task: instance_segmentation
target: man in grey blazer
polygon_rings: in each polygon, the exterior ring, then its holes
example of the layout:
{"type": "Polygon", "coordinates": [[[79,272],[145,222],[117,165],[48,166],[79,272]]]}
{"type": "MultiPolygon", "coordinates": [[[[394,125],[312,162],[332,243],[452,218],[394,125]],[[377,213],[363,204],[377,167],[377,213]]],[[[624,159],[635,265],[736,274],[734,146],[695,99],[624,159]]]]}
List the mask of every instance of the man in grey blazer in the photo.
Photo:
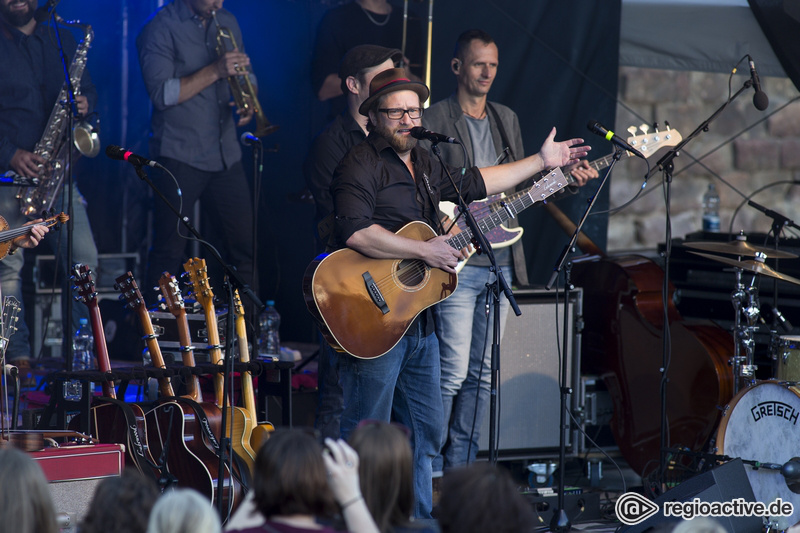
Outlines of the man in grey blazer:
{"type": "MultiPolygon", "coordinates": [[[[434,463],[434,472],[473,462],[477,454],[480,428],[489,402],[492,307],[487,285],[495,280],[495,276],[485,255],[473,255],[460,272],[458,289],[446,300],[438,304],[434,310],[441,357],[441,384],[445,421],[442,452],[434,463]]],[[[488,101],[488,95],[498,70],[498,48],[489,34],[481,30],[467,30],[458,37],[450,68],[456,77],[457,88],[455,93],[427,109],[422,118],[424,128],[459,139],[465,147],[468,160],[464,161],[463,151],[458,144],[440,144],[445,163],[455,166],[468,167],[472,165],[482,167],[524,159],[524,150],[518,117],[514,111],[501,104],[488,101]]],[[[507,279],[513,279],[516,285],[528,285],[528,280],[522,243],[516,233],[504,232],[491,238],[496,261],[507,279]]],[[[599,174],[584,161],[572,173],[579,187],[599,174]]],[[[509,304],[507,299],[500,297],[501,337],[505,325],[509,304]]],[[[440,206],[441,210],[452,218],[454,213],[447,206],[440,206]]],[[[501,195],[494,195],[485,201],[490,202],[499,199],[501,195]]]]}

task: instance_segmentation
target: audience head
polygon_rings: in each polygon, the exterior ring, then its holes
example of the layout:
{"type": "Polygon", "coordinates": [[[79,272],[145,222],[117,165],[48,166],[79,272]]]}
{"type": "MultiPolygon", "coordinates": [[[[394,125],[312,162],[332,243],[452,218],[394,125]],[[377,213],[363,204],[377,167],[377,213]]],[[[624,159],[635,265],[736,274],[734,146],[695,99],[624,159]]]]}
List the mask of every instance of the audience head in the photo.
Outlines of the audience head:
{"type": "Polygon", "coordinates": [[[104,533],[110,531],[117,533],[145,533],[147,529],[149,514],[159,495],[155,482],[147,478],[137,470],[128,468],[118,477],[107,478],[98,484],[91,504],[80,529],[81,533],[104,533]]]}
{"type": "Polygon", "coordinates": [[[381,421],[364,421],[354,430],[349,439],[349,443],[359,456],[359,475],[361,490],[369,510],[381,532],[391,531],[392,527],[407,524],[412,513],[414,500],[412,471],[413,467],[412,453],[406,428],[381,421]]]}
{"type": "Polygon", "coordinates": [[[253,484],[255,504],[264,517],[294,515],[331,516],[336,509],[327,479],[326,470],[322,455],[323,448],[313,436],[299,429],[289,429],[275,431],[258,452],[255,463],[255,474],[253,484]]]}
{"type": "Polygon", "coordinates": [[[221,533],[221,523],[218,515],[211,502],[202,495],[194,490],[188,489],[175,489],[164,494],[152,508],[147,528],[147,533],[221,533]]]}
{"type": "Polygon", "coordinates": [[[489,531],[496,533],[520,533],[532,531],[537,524],[531,505],[517,490],[508,472],[488,463],[474,463],[469,466],[448,471],[443,478],[441,495],[438,506],[438,520],[442,533],[478,533],[489,531]]]}
{"type": "Polygon", "coordinates": [[[56,533],[58,529],[54,504],[49,489],[47,480],[38,464],[25,453],[14,448],[1,448],[0,456],[0,524],[13,525],[15,533],[56,533]]]}

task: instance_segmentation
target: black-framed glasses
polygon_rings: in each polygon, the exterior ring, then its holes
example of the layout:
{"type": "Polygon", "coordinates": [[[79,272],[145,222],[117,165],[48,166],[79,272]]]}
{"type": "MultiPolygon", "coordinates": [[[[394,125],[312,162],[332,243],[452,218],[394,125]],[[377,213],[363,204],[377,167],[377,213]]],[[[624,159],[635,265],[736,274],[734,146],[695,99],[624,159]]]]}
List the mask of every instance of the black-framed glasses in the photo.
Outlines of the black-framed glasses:
{"type": "Polygon", "coordinates": [[[379,108],[378,111],[385,113],[389,119],[398,120],[402,118],[404,114],[408,113],[410,119],[420,119],[423,113],[423,109],[419,107],[415,108],[404,109],[398,108],[379,108]]]}

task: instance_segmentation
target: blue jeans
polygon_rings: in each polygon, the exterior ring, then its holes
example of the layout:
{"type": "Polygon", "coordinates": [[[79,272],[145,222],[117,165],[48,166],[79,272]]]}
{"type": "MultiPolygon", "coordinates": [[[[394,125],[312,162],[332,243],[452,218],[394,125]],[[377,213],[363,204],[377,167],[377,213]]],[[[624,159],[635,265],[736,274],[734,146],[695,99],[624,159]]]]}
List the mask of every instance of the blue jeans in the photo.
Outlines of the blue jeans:
{"type": "MultiPolygon", "coordinates": [[[[436,332],[439,340],[441,359],[441,390],[444,419],[441,453],[434,462],[434,472],[475,462],[481,426],[490,398],[490,375],[493,311],[486,284],[495,281],[495,276],[487,267],[466,265],[459,274],[457,289],[450,297],[435,306],[436,332]]],[[[502,337],[510,304],[501,293],[500,298],[500,333],[502,337]]],[[[509,279],[507,272],[512,269],[506,268],[503,275],[509,279]]]]}
{"type": "MultiPolygon", "coordinates": [[[[92,270],[96,269],[98,261],[98,254],[91,230],[84,199],[73,183],[73,212],[71,220],[73,225],[73,262],[88,265],[92,270]]],[[[22,303],[22,281],[21,274],[24,263],[24,254],[22,250],[0,261],[0,286],[3,296],[14,296],[22,303]]],[[[10,339],[6,355],[8,360],[28,359],[31,355],[30,332],[24,318],[24,310],[21,310],[16,332],[10,339]]],[[[71,267],[65,264],[67,252],[67,233],[65,227],[57,231],[52,230],[46,235],[42,244],[52,250],[58,262],[60,280],[64,275],[71,276],[71,267]]],[[[20,213],[15,188],[3,188],[0,192],[0,213],[7,221],[12,229],[23,225],[29,220],[20,213]]],[[[85,305],[74,300],[70,294],[62,298],[62,316],[66,316],[65,305],[72,305],[72,331],[77,330],[80,318],[88,318],[88,310],[85,305]]],[[[53,207],[57,212],[64,211],[67,199],[65,194],[60,194],[53,207]]]]}
{"type": "Polygon", "coordinates": [[[440,446],[442,419],[441,395],[439,391],[440,374],[438,344],[435,334],[425,335],[420,325],[416,323],[394,348],[381,357],[370,359],[360,359],[347,355],[340,355],[340,380],[344,395],[344,410],[341,422],[342,438],[347,438],[361,420],[368,419],[399,422],[409,428],[412,434],[411,441],[413,453],[415,501],[414,516],[418,518],[430,518],[432,509],[432,461],[440,446]]]}
{"type": "Polygon", "coordinates": [[[319,432],[322,439],[327,438],[338,439],[341,434],[341,418],[343,410],[343,394],[342,387],[339,381],[339,360],[347,355],[336,352],[320,335],[320,349],[318,357],[318,399],[316,412],[315,427],[319,432]]]}

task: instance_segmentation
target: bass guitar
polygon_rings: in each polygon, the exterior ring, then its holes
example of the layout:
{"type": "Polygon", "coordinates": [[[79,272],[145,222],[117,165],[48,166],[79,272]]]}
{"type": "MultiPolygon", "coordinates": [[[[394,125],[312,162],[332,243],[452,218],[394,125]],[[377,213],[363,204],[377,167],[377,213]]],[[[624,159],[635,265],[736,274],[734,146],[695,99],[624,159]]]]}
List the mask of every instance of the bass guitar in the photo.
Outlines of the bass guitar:
{"type": "MultiPolygon", "coordinates": [[[[425,309],[449,297],[457,288],[457,276],[430,266],[417,259],[376,259],[367,257],[352,249],[344,248],[329,254],[321,254],[307,268],[303,282],[303,290],[307,307],[318,323],[322,334],[334,349],[365,359],[378,357],[386,353],[398,343],[416,317],[425,309]]],[[[484,234],[505,223],[508,219],[538,202],[543,201],[567,186],[567,181],[561,170],[556,168],[525,191],[503,202],[502,208],[477,220],[479,229],[484,234]]],[[[410,239],[425,241],[435,237],[436,233],[425,223],[416,221],[405,225],[395,233],[410,239]]],[[[460,250],[471,246],[473,234],[468,227],[446,241],[454,248],[460,250]]]]}
{"type": "MultiPolygon", "coordinates": [[[[209,280],[205,259],[193,258],[185,263],[184,267],[189,276],[193,289],[193,295],[203,308],[208,332],[209,352],[212,364],[217,365],[224,365],[219,335],[215,307],[213,301],[214,295],[209,280]]],[[[252,473],[254,469],[255,453],[250,444],[255,419],[250,414],[247,410],[233,405],[231,396],[227,412],[232,428],[232,435],[231,442],[234,452],[246,463],[252,473]]],[[[216,401],[217,406],[221,408],[224,395],[222,373],[216,373],[214,377],[216,401]]],[[[252,384],[249,392],[252,397],[252,384]]]]}
{"type": "MultiPolygon", "coordinates": [[[[628,143],[638,148],[645,157],[649,157],[655,154],[660,148],[674,146],[683,140],[678,130],[671,129],[649,132],[649,128],[642,126],[644,134],[633,135],[627,139],[628,143]]],[[[474,217],[479,220],[503,210],[506,203],[511,202],[528,191],[522,191],[508,195],[501,193],[490,196],[483,200],[475,201],[469,204],[469,208],[474,217]]],[[[484,233],[493,248],[503,248],[515,244],[522,236],[524,229],[520,227],[509,228],[501,224],[484,233]]],[[[455,220],[458,230],[463,231],[468,228],[463,216],[459,216],[458,206],[451,202],[439,202],[439,209],[451,220],[455,220]]],[[[588,163],[598,171],[608,167],[614,159],[614,153],[588,163]]],[[[565,174],[568,184],[573,185],[575,181],[570,172],[565,174]]],[[[459,264],[456,270],[460,271],[469,259],[469,257],[459,264]]],[[[625,150],[624,155],[628,157],[634,156],[631,152],[625,150]]],[[[638,130],[634,126],[627,130],[632,133],[638,130]]],[[[469,247],[470,258],[474,252],[474,248],[469,247]]]]}

